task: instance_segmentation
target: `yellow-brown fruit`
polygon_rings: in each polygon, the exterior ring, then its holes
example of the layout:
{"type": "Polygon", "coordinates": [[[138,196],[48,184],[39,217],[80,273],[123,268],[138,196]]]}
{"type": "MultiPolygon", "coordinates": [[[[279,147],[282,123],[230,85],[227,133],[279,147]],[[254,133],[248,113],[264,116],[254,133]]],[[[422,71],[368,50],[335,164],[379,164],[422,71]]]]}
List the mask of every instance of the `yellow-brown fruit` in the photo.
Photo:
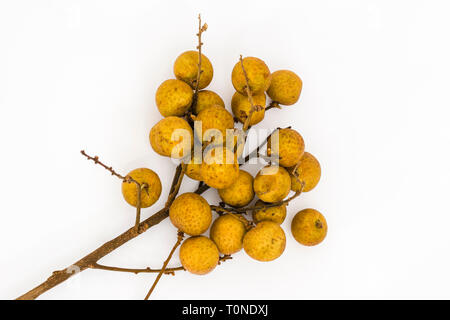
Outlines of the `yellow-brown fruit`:
{"type": "Polygon", "coordinates": [[[287,70],[280,70],[272,73],[272,77],[270,86],[267,92],[269,96],[272,100],[277,102],[283,105],[291,105],[297,102],[300,96],[302,88],[302,81],[298,75],[291,71],[287,70]]]}
{"type": "Polygon", "coordinates": [[[284,231],[277,223],[270,221],[263,221],[258,223],[255,227],[248,231],[244,236],[243,245],[245,252],[251,257],[259,261],[271,261],[279,257],[284,251],[286,244],[286,237],[284,231]]]}
{"type": "Polygon", "coordinates": [[[327,223],[325,217],[318,211],[314,209],[305,209],[298,212],[294,217],[292,221],[291,228],[292,233],[295,239],[301,244],[308,246],[313,246],[318,244],[323,241],[327,234],[327,223]]]}
{"type": "MultiPolygon", "coordinates": [[[[249,85],[252,95],[261,94],[269,88],[271,80],[271,74],[269,69],[265,63],[260,59],[253,57],[247,57],[243,59],[243,65],[247,75],[249,85]]],[[[240,60],[235,65],[232,71],[232,83],[235,89],[242,94],[247,95],[245,90],[246,84],[245,77],[242,68],[240,60]]]]}
{"type": "Polygon", "coordinates": [[[242,207],[246,205],[252,201],[254,197],[253,182],[253,177],[247,172],[243,170],[239,170],[239,176],[229,187],[218,190],[219,195],[223,202],[231,206],[236,207],[242,207]]]}
{"type": "MultiPolygon", "coordinates": [[[[236,91],[232,98],[231,104],[233,113],[236,118],[242,123],[246,123],[245,122],[249,114],[250,114],[251,106],[247,96],[242,94],[236,91]]],[[[254,125],[260,122],[264,119],[266,102],[266,97],[264,92],[259,94],[253,95],[253,100],[254,106],[261,106],[262,108],[261,110],[255,111],[252,114],[250,122],[250,125],[254,125]]]]}
{"type": "Polygon", "coordinates": [[[287,128],[283,129],[280,129],[273,133],[268,140],[267,148],[267,152],[268,156],[278,155],[279,159],[279,164],[284,167],[289,167],[293,166],[298,163],[303,155],[305,147],[304,141],[301,135],[296,131],[292,129],[287,128]]]}
{"type": "Polygon", "coordinates": [[[224,102],[220,96],[214,92],[212,91],[207,90],[203,90],[198,92],[197,101],[195,105],[194,106],[193,113],[196,114],[200,113],[203,110],[209,107],[214,105],[218,105],[224,107],[225,109],[225,105],[224,102]]]}
{"type": "Polygon", "coordinates": [[[300,161],[296,169],[295,166],[291,168],[292,172],[295,169],[295,172],[298,176],[298,178],[291,174],[291,190],[298,192],[301,190],[301,182],[304,182],[303,192],[307,192],[312,190],[318,183],[321,177],[321,169],[319,161],[311,154],[307,152],[305,152],[300,161]]]}
{"type": "MultiPolygon", "coordinates": [[[[284,221],[286,217],[286,204],[282,205],[273,207],[269,207],[261,209],[255,209],[252,214],[253,216],[253,221],[256,223],[267,220],[268,221],[272,221],[278,224],[282,224],[284,221]]],[[[255,207],[261,206],[265,204],[263,201],[259,200],[255,203],[255,207]]]]}
{"type": "Polygon", "coordinates": [[[239,175],[239,167],[236,156],[232,151],[226,148],[216,147],[209,150],[207,150],[202,163],[201,169],[202,179],[208,186],[218,189],[226,188],[232,185],[239,175]]]}
{"type": "Polygon", "coordinates": [[[192,236],[199,235],[205,232],[210,226],[212,218],[211,208],[206,200],[198,194],[189,192],[190,193],[185,193],[179,196],[175,199],[170,207],[169,212],[170,219],[173,225],[180,230],[185,233],[192,236]]]}
{"type": "MultiPolygon", "coordinates": [[[[203,138],[207,132],[210,129],[215,129],[219,130],[222,135],[222,143],[226,142],[226,129],[234,129],[234,120],[232,115],[223,107],[218,105],[214,105],[207,108],[203,110],[196,116],[195,121],[201,121],[201,125],[203,137],[202,137],[198,131],[197,133],[199,137],[203,138]]],[[[215,142],[220,143],[216,140],[215,142]]]]}
{"type": "Polygon", "coordinates": [[[197,236],[186,239],[181,245],[179,255],[181,263],[186,270],[191,273],[199,275],[203,275],[208,273],[212,271],[217,265],[219,261],[219,252],[214,242],[210,239],[204,236],[197,236]]]}
{"type": "MultiPolygon", "coordinates": [[[[161,181],[159,177],[153,170],[146,168],[138,168],[128,173],[127,176],[129,176],[136,181],[142,186],[146,184],[145,188],[141,189],[141,204],[140,202],[141,208],[145,208],[149,207],[153,204],[159,199],[162,189],[161,181]]],[[[138,192],[139,187],[133,182],[122,182],[122,193],[125,200],[131,205],[135,207],[137,206],[138,192]]]]}
{"type": "Polygon", "coordinates": [[[157,89],[155,98],[157,107],[160,112],[164,117],[173,116],[183,116],[187,111],[191,105],[193,98],[193,91],[191,87],[184,82],[179,80],[174,79],[170,79],[163,82],[157,89]]]}
{"type": "Polygon", "coordinates": [[[179,159],[186,155],[191,149],[193,147],[194,141],[193,131],[187,121],[181,118],[173,116],[171,116],[161,120],[151,129],[149,139],[150,137],[150,144],[155,152],[163,156],[173,157],[179,159]]]}
{"type": "Polygon", "coordinates": [[[253,184],[255,193],[262,201],[272,203],[281,201],[289,194],[291,186],[291,180],[288,172],[282,167],[272,165],[272,166],[269,165],[261,169],[255,178],[253,184]]]}
{"type": "Polygon", "coordinates": [[[214,242],[221,253],[226,255],[230,255],[236,253],[242,249],[243,242],[243,238],[245,234],[246,230],[244,223],[237,218],[229,214],[226,214],[216,219],[213,223],[210,230],[210,237],[214,242]]]}
{"type": "Polygon", "coordinates": [[[201,171],[201,162],[202,160],[200,156],[198,159],[193,155],[190,161],[186,166],[186,175],[192,179],[200,181],[202,180],[201,171]]]}
{"type": "MultiPolygon", "coordinates": [[[[195,88],[198,71],[199,56],[197,51],[187,51],[178,56],[174,64],[174,73],[177,79],[184,81],[188,84],[193,88],[195,88]]],[[[202,54],[201,69],[202,71],[200,77],[199,85],[199,89],[202,89],[208,86],[211,81],[213,77],[213,69],[212,65],[210,61],[206,56],[202,54]]]]}

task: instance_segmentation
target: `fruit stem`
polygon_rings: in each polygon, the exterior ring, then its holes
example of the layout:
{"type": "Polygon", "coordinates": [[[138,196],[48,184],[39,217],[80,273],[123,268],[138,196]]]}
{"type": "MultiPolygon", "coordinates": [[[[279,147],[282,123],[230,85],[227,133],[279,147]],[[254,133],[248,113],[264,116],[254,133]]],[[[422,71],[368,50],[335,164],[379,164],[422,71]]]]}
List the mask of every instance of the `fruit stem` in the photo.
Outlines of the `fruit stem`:
{"type": "Polygon", "coordinates": [[[149,291],[145,297],[144,300],[148,300],[151,294],[154,290],[161,277],[165,272],[167,265],[170,261],[176,249],[181,243],[184,237],[184,233],[179,230],[178,229],[177,236],[177,241],[170,252],[168,257],[164,263],[158,275],[149,291]]]}

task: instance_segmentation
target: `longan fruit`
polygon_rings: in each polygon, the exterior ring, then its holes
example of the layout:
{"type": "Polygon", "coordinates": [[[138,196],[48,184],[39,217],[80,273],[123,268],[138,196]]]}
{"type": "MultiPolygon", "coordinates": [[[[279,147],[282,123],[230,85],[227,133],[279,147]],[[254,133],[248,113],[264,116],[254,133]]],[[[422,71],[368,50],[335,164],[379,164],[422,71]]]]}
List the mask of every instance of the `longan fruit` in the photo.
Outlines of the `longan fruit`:
{"type": "Polygon", "coordinates": [[[318,183],[321,177],[321,167],[319,161],[311,154],[305,151],[296,169],[295,170],[295,166],[290,169],[292,169],[291,180],[291,190],[297,192],[301,191],[301,181],[304,185],[302,192],[307,192],[312,190],[318,183]],[[298,176],[298,178],[294,176],[295,172],[298,176]]]}
{"type": "MultiPolygon", "coordinates": [[[[233,113],[236,118],[242,123],[245,123],[246,119],[250,113],[251,105],[249,101],[247,96],[242,94],[236,91],[232,98],[231,104],[233,113]]],[[[264,119],[266,102],[266,97],[264,92],[259,94],[253,95],[253,101],[255,106],[259,105],[263,108],[260,110],[255,110],[252,114],[250,122],[250,125],[254,125],[260,122],[264,119]]]]}
{"type": "MultiPolygon", "coordinates": [[[[252,217],[253,215],[253,221],[256,223],[267,220],[268,221],[272,221],[278,224],[282,224],[284,221],[286,217],[287,210],[286,209],[286,204],[282,205],[273,207],[269,207],[261,209],[257,209],[253,210],[252,217]]],[[[263,201],[259,200],[255,203],[255,206],[261,206],[265,204],[263,201]]]]}
{"type": "Polygon", "coordinates": [[[224,107],[225,109],[225,105],[224,102],[220,96],[214,92],[209,90],[203,90],[198,92],[197,100],[194,106],[193,111],[194,115],[199,113],[203,110],[209,107],[214,105],[218,105],[224,107]]]}
{"type": "Polygon", "coordinates": [[[281,201],[289,194],[291,186],[291,180],[288,172],[282,167],[277,166],[273,165],[268,165],[260,170],[254,180],[253,186],[256,194],[262,201],[266,202],[273,203],[281,201]]]}
{"type": "MultiPolygon", "coordinates": [[[[198,71],[199,56],[197,51],[186,51],[178,56],[175,61],[173,70],[176,78],[183,81],[189,85],[193,88],[195,88],[198,71]]],[[[202,54],[200,81],[199,82],[199,89],[202,89],[208,86],[211,81],[213,77],[213,69],[212,65],[210,61],[206,56],[202,54]]]]}
{"type": "Polygon", "coordinates": [[[164,117],[173,116],[183,116],[191,106],[193,98],[193,91],[191,87],[184,82],[179,80],[174,79],[170,79],[163,82],[157,89],[155,98],[157,107],[160,112],[164,117]]]}
{"type": "Polygon", "coordinates": [[[239,175],[239,167],[236,155],[230,150],[224,147],[216,147],[206,151],[201,167],[202,179],[208,186],[218,189],[226,188],[230,186],[235,182],[239,175]]]}
{"type": "Polygon", "coordinates": [[[219,250],[212,240],[204,236],[195,236],[187,239],[180,245],[179,257],[182,265],[188,272],[199,275],[203,275],[210,272],[218,265],[219,259],[219,250]]]}
{"type": "Polygon", "coordinates": [[[230,255],[235,253],[241,250],[243,245],[243,238],[245,234],[246,230],[244,223],[237,218],[229,214],[225,214],[217,218],[213,223],[210,230],[210,237],[214,242],[221,253],[226,255],[230,255]]]}
{"type": "Polygon", "coordinates": [[[236,207],[242,207],[246,205],[252,201],[254,197],[253,182],[253,176],[247,172],[243,170],[239,170],[239,174],[238,177],[229,187],[218,190],[218,193],[223,202],[231,206],[236,207]]]}
{"type": "Polygon", "coordinates": [[[327,223],[325,217],[318,211],[314,209],[305,209],[298,212],[294,217],[291,224],[291,228],[292,234],[297,241],[301,244],[308,246],[313,246],[318,244],[323,241],[327,234],[327,223]]]}
{"type": "Polygon", "coordinates": [[[272,100],[280,104],[285,105],[291,105],[297,102],[300,96],[302,88],[302,81],[298,75],[291,71],[287,70],[279,70],[272,73],[272,77],[270,87],[268,88],[267,93],[272,100]]]}
{"type": "Polygon", "coordinates": [[[202,159],[196,159],[194,155],[193,155],[190,161],[186,166],[186,175],[192,179],[199,181],[203,180],[202,179],[201,172],[201,165],[202,159]]]}
{"type": "Polygon", "coordinates": [[[272,221],[261,221],[244,235],[243,246],[246,253],[252,258],[259,261],[271,261],[279,257],[284,251],[286,244],[286,237],[284,232],[280,225],[272,221]]]}
{"type": "Polygon", "coordinates": [[[209,227],[212,220],[212,215],[210,206],[204,198],[196,193],[189,192],[179,195],[173,202],[169,209],[169,216],[172,223],[176,228],[189,235],[193,236],[203,234],[209,227]]]}
{"type": "MultiPolygon", "coordinates": [[[[146,188],[141,190],[140,204],[141,208],[145,208],[149,207],[153,204],[159,199],[162,189],[161,181],[159,177],[153,170],[146,168],[140,168],[133,170],[126,175],[130,177],[141,185],[146,184],[147,186],[146,188]]],[[[133,182],[122,182],[122,193],[125,200],[132,206],[136,207],[138,198],[138,186],[133,182]]]]}
{"type": "MultiPolygon", "coordinates": [[[[203,110],[195,117],[195,121],[201,121],[202,134],[205,135],[209,129],[216,129],[220,131],[222,135],[222,143],[226,142],[226,129],[234,129],[234,120],[232,115],[224,107],[217,105],[213,105],[203,110]]],[[[197,133],[201,139],[200,134],[201,133],[197,132],[197,133]]]]}
{"type": "Polygon", "coordinates": [[[183,157],[193,147],[194,141],[193,131],[188,122],[182,118],[170,116],[161,120],[151,129],[149,137],[151,146],[155,152],[163,156],[172,157],[179,159],[183,157]]]}
{"type": "Polygon", "coordinates": [[[279,155],[279,164],[284,167],[289,167],[293,166],[298,163],[303,155],[305,147],[304,141],[302,137],[298,132],[294,130],[289,128],[281,129],[274,132],[268,140],[267,147],[267,156],[275,155],[279,155]]]}
{"type": "MultiPolygon", "coordinates": [[[[271,74],[269,69],[265,63],[261,59],[253,57],[247,57],[243,59],[243,65],[247,75],[249,85],[252,95],[261,94],[269,88],[271,80],[271,74]]],[[[240,60],[235,65],[232,71],[232,83],[235,89],[242,94],[247,95],[245,90],[246,84],[245,77],[242,68],[240,60]]]]}

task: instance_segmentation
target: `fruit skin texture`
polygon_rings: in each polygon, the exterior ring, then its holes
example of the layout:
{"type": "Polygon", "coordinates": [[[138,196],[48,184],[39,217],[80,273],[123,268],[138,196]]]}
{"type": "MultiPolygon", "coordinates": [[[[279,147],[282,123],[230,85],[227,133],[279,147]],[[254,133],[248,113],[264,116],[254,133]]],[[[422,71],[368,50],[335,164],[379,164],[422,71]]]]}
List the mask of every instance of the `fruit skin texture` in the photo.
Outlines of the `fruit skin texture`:
{"type": "MultiPolygon", "coordinates": [[[[148,185],[147,191],[142,189],[141,193],[141,208],[145,208],[149,207],[153,204],[159,199],[162,189],[161,181],[159,177],[153,170],[146,168],[139,168],[134,170],[133,170],[126,175],[129,176],[136,181],[141,185],[145,183],[148,185]]],[[[137,203],[138,195],[138,186],[133,182],[122,182],[122,193],[125,200],[132,206],[136,207],[137,203]]]]}
{"type": "Polygon", "coordinates": [[[225,108],[225,106],[224,102],[220,96],[214,92],[209,90],[203,90],[198,92],[197,102],[196,103],[193,110],[193,113],[197,115],[199,113],[203,110],[211,106],[216,105],[221,106],[225,108]]]}
{"type": "Polygon", "coordinates": [[[267,93],[272,100],[277,102],[283,105],[291,105],[297,102],[300,96],[302,88],[302,81],[298,75],[291,71],[287,70],[279,70],[272,73],[272,77],[270,87],[268,88],[267,93]]]}
{"type": "Polygon", "coordinates": [[[291,180],[288,172],[282,167],[268,165],[260,170],[254,180],[253,186],[256,194],[262,201],[272,203],[281,201],[289,194],[291,186],[291,180]]]}
{"type": "Polygon", "coordinates": [[[210,230],[210,237],[214,242],[221,253],[227,255],[233,254],[241,250],[243,245],[243,238],[245,234],[246,229],[242,221],[235,217],[229,214],[226,214],[216,219],[213,223],[210,230]]]}
{"type": "Polygon", "coordinates": [[[223,202],[231,206],[236,207],[242,207],[246,205],[252,201],[255,194],[253,188],[253,177],[247,172],[243,170],[239,170],[239,175],[237,179],[229,187],[218,190],[218,193],[223,202]]]}
{"type": "MultiPolygon", "coordinates": [[[[280,205],[282,206],[271,207],[260,209],[254,210],[252,214],[253,218],[253,221],[256,223],[263,221],[272,221],[280,225],[281,224],[283,223],[286,217],[287,210],[286,209],[286,205],[280,205]]],[[[258,200],[255,204],[255,206],[257,206],[264,205],[264,201],[258,200]]]]}
{"type": "Polygon", "coordinates": [[[157,89],[155,98],[157,107],[160,112],[164,117],[173,116],[183,116],[191,105],[193,98],[193,91],[191,87],[181,80],[170,79],[163,82],[157,89]]]}
{"type": "MultiPolygon", "coordinates": [[[[299,192],[301,189],[301,182],[304,182],[305,184],[302,192],[307,192],[312,190],[317,185],[320,180],[321,176],[321,169],[319,161],[311,154],[307,152],[305,152],[301,159],[299,164],[295,171],[298,175],[298,179],[293,175],[291,173],[291,189],[296,192],[299,192]]],[[[290,169],[295,169],[295,166],[290,169]]]]}
{"type": "Polygon", "coordinates": [[[284,251],[286,244],[286,237],[284,231],[277,223],[270,221],[263,221],[258,223],[255,227],[248,231],[244,237],[243,246],[246,253],[251,257],[259,261],[271,261],[279,257],[284,251]]]}
{"type": "Polygon", "coordinates": [[[151,129],[149,138],[151,146],[155,152],[163,156],[178,158],[183,158],[183,151],[188,152],[193,147],[194,141],[193,131],[187,121],[178,117],[171,116],[161,120],[151,129]],[[172,134],[178,129],[182,129],[186,131],[179,131],[187,135],[185,140],[184,136],[180,136],[176,139],[172,139],[172,134]],[[179,147],[178,151],[172,156],[172,150],[175,146],[179,147]]]}
{"type": "Polygon", "coordinates": [[[195,158],[193,155],[190,161],[186,166],[186,175],[192,179],[199,181],[203,180],[202,179],[201,170],[201,158],[199,159],[195,159],[195,158]]]}
{"type": "MultiPolygon", "coordinates": [[[[242,94],[236,91],[232,98],[231,104],[233,113],[236,118],[238,118],[241,123],[245,123],[246,118],[249,114],[251,109],[251,105],[249,101],[247,96],[242,94]]],[[[254,125],[262,121],[265,115],[266,97],[264,93],[253,95],[253,101],[255,106],[258,105],[263,107],[263,109],[258,111],[254,111],[251,116],[250,125],[254,125]]]]}
{"type": "Polygon", "coordinates": [[[267,152],[268,156],[274,155],[278,154],[279,158],[279,164],[284,167],[290,167],[296,165],[300,160],[303,155],[305,147],[304,141],[301,135],[296,131],[292,129],[287,128],[283,129],[280,129],[273,133],[271,137],[269,138],[267,146],[267,152]],[[273,136],[274,141],[271,140],[273,136]]]}
{"type": "MultiPolygon", "coordinates": [[[[260,59],[253,57],[247,57],[243,59],[243,64],[247,75],[250,88],[253,95],[264,93],[268,89],[270,85],[271,79],[271,74],[269,69],[265,63],[260,59]]],[[[235,89],[242,94],[247,95],[245,90],[246,84],[245,77],[242,68],[240,60],[235,65],[232,71],[232,83],[235,89]]]]}
{"type": "Polygon", "coordinates": [[[177,197],[173,202],[169,210],[169,216],[172,223],[176,228],[189,235],[193,236],[203,234],[209,227],[212,220],[212,216],[211,209],[207,201],[199,195],[194,193],[188,192],[177,197]]]}
{"type": "Polygon", "coordinates": [[[234,129],[234,120],[232,115],[224,107],[217,105],[213,105],[203,110],[199,113],[195,119],[195,121],[201,121],[201,125],[202,131],[203,136],[201,137],[199,132],[197,132],[199,137],[203,138],[208,129],[216,129],[220,131],[222,135],[222,142],[226,142],[226,129],[234,129]]]}
{"type": "Polygon", "coordinates": [[[301,244],[308,246],[313,246],[318,244],[323,241],[327,234],[327,223],[325,217],[318,211],[314,209],[305,209],[298,212],[294,217],[291,224],[291,230],[292,234],[297,241],[301,244]]]}
{"type": "Polygon", "coordinates": [[[205,151],[205,155],[201,166],[202,180],[209,186],[213,188],[220,189],[226,188],[230,186],[235,182],[239,175],[239,167],[236,155],[229,149],[220,147],[216,147],[208,151],[205,151]]]}
{"type": "MultiPolygon", "coordinates": [[[[174,73],[177,79],[182,80],[193,88],[195,88],[195,81],[197,77],[198,69],[199,56],[197,51],[186,51],[178,56],[174,64],[174,73]]],[[[213,77],[213,69],[212,65],[210,61],[206,56],[202,54],[201,68],[202,72],[200,76],[199,89],[202,89],[208,86],[211,81],[213,77]]]]}
{"type": "Polygon", "coordinates": [[[181,245],[179,255],[181,263],[186,270],[191,273],[199,275],[203,275],[208,273],[212,271],[217,265],[219,261],[219,251],[217,247],[213,241],[208,238],[204,236],[197,236],[186,239],[181,245]]]}

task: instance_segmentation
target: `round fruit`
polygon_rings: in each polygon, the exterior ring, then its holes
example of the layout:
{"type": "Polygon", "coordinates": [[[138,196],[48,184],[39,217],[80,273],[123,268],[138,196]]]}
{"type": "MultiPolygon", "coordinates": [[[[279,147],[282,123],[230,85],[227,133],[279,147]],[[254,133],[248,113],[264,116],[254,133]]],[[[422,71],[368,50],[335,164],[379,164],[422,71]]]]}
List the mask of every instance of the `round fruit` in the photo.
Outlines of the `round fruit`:
{"type": "MultiPolygon", "coordinates": [[[[195,121],[201,121],[201,127],[203,136],[197,131],[198,136],[202,138],[205,137],[205,134],[208,135],[207,131],[211,129],[215,129],[219,130],[222,135],[222,141],[214,141],[218,143],[222,143],[226,141],[226,129],[234,129],[234,120],[232,115],[223,107],[218,105],[214,105],[207,108],[203,110],[196,116],[195,121]]],[[[209,133],[214,133],[213,131],[209,133]]]]}
{"type": "MultiPolygon", "coordinates": [[[[128,173],[127,176],[130,176],[133,180],[137,181],[141,186],[146,183],[145,189],[141,189],[141,195],[140,204],[141,208],[145,208],[149,207],[153,204],[159,199],[162,189],[161,181],[159,177],[153,170],[145,168],[138,168],[128,173]]],[[[138,194],[138,186],[133,182],[122,182],[122,193],[125,200],[131,205],[135,207],[137,206],[138,194]]]]}
{"type": "Polygon", "coordinates": [[[198,194],[189,192],[190,193],[185,193],[179,196],[175,199],[170,207],[169,212],[170,219],[173,225],[180,230],[185,233],[192,236],[202,234],[209,228],[212,218],[211,208],[206,200],[198,194]]]}
{"type": "MultiPolygon", "coordinates": [[[[232,98],[231,104],[233,113],[236,118],[242,123],[246,123],[245,122],[249,114],[251,109],[251,105],[249,101],[247,96],[242,94],[236,91],[232,98]]],[[[250,125],[254,125],[258,123],[264,119],[265,112],[266,98],[265,93],[261,93],[253,96],[253,102],[255,106],[260,106],[263,108],[258,111],[255,110],[252,114],[250,122],[250,125]]]]}
{"type": "Polygon", "coordinates": [[[199,275],[203,275],[208,273],[212,271],[217,265],[219,261],[219,252],[216,246],[213,241],[208,238],[204,236],[197,236],[186,239],[181,245],[179,255],[181,263],[186,270],[191,273],[199,275]]]}
{"type": "Polygon", "coordinates": [[[210,233],[210,237],[214,242],[221,253],[227,255],[234,254],[242,249],[243,242],[243,238],[245,234],[246,230],[244,223],[237,218],[229,214],[224,214],[226,215],[221,216],[214,221],[211,227],[210,233]]]}
{"type": "Polygon", "coordinates": [[[209,107],[214,105],[218,105],[224,107],[225,109],[225,105],[224,102],[220,96],[214,92],[212,91],[207,90],[203,90],[198,92],[197,101],[193,109],[193,113],[196,114],[200,113],[203,110],[209,107]]]}
{"type": "Polygon", "coordinates": [[[261,169],[255,178],[253,184],[255,193],[262,201],[272,203],[281,201],[289,194],[291,186],[291,180],[288,172],[282,167],[274,166],[275,165],[270,165],[261,169]]]}
{"type": "Polygon", "coordinates": [[[267,92],[270,98],[274,101],[280,104],[285,105],[291,105],[297,102],[300,96],[302,88],[302,81],[298,75],[291,71],[287,70],[280,70],[272,73],[272,77],[270,86],[267,92]]]}
{"type": "Polygon", "coordinates": [[[286,239],[284,231],[277,223],[270,221],[261,221],[253,228],[244,235],[243,246],[246,253],[251,257],[259,261],[271,261],[282,255],[286,245],[286,239]]]}
{"type": "Polygon", "coordinates": [[[291,228],[292,233],[295,239],[301,244],[308,246],[313,246],[318,244],[323,241],[327,234],[327,223],[325,217],[318,211],[314,209],[304,209],[297,213],[294,217],[292,221],[291,228]]]}
{"type": "Polygon", "coordinates": [[[178,117],[170,116],[159,121],[150,131],[150,142],[154,151],[161,155],[179,159],[186,155],[192,148],[194,143],[193,131],[187,121],[178,117]]]}
{"type": "MultiPolygon", "coordinates": [[[[278,224],[282,224],[284,221],[286,217],[286,204],[282,205],[273,207],[269,207],[261,209],[255,209],[252,214],[253,216],[253,221],[256,223],[267,220],[268,221],[272,221],[278,224]]],[[[255,207],[261,206],[265,204],[263,201],[259,200],[255,203],[255,207]]]]}
{"type": "Polygon", "coordinates": [[[279,157],[279,164],[284,167],[289,167],[293,166],[298,163],[303,155],[305,147],[304,141],[301,135],[296,131],[292,129],[287,128],[283,129],[280,129],[273,133],[268,140],[267,149],[267,155],[270,156],[274,155],[279,157]]]}
{"type": "MultiPolygon", "coordinates": [[[[316,158],[312,154],[305,152],[300,161],[297,167],[291,176],[291,189],[296,192],[299,192],[301,189],[301,182],[304,182],[303,192],[307,192],[312,190],[318,183],[320,179],[321,175],[321,169],[320,164],[316,158]],[[295,172],[299,176],[297,177],[295,176],[295,172]]],[[[292,170],[296,167],[294,166],[292,170]]]]}
{"type": "Polygon", "coordinates": [[[209,186],[218,189],[226,188],[230,186],[235,182],[239,175],[239,167],[236,155],[229,149],[221,147],[216,147],[209,150],[205,150],[206,154],[201,166],[202,180],[209,186]]]}
{"type": "Polygon", "coordinates": [[[193,91],[191,87],[184,82],[179,80],[171,79],[163,82],[157,89],[155,98],[157,107],[160,112],[164,117],[173,116],[183,116],[187,111],[190,107],[193,99],[193,91]]]}
{"type": "MultiPolygon", "coordinates": [[[[253,57],[247,57],[243,59],[243,65],[247,75],[250,89],[253,95],[260,94],[267,90],[270,86],[271,76],[270,71],[266,64],[260,59],[253,57]]],[[[246,88],[246,83],[244,73],[242,69],[241,62],[237,62],[232,71],[232,83],[235,89],[242,94],[246,95],[245,86],[246,88]]]]}
{"type": "MultiPolygon", "coordinates": [[[[188,84],[193,88],[195,88],[198,71],[199,56],[197,51],[187,51],[178,56],[174,64],[174,73],[177,79],[184,81],[188,84]]],[[[211,63],[207,57],[202,54],[201,68],[201,72],[199,84],[199,89],[202,89],[208,86],[211,81],[213,77],[213,68],[211,63]]]]}
{"type": "Polygon", "coordinates": [[[223,202],[231,206],[236,207],[242,207],[246,205],[252,201],[254,197],[253,182],[253,177],[247,172],[243,170],[239,170],[239,176],[229,187],[218,190],[219,195],[223,202]]]}
{"type": "Polygon", "coordinates": [[[186,166],[186,175],[192,179],[200,181],[202,180],[201,171],[201,158],[198,158],[198,159],[193,155],[190,161],[186,166]]]}

